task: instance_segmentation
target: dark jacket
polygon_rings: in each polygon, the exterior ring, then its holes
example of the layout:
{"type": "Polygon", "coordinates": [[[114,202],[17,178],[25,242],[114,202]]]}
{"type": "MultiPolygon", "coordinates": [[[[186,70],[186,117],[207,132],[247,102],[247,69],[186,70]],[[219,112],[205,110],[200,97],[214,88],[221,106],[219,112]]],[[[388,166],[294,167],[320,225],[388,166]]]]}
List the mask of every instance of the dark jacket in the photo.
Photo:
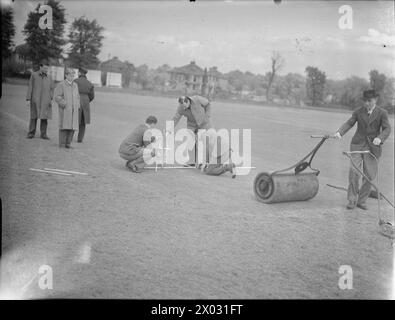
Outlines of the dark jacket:
{"type": "Polygon", "coordinates": [[[345,134],[357,123],[357,129],[351,141],[350,151],[358,151],[367,150],[372,141],[377,137],[381,139],[382,145],[389,136],[391,131],[391,127],[388,118],[388,112],[385,110],[376,106],[370,117],[367,111],[366,107],[360,107],[353,112],[351,117],[340,127],[338,131],[342,136],[345,134]]]}
{"type": "Polygon", "coordinates": [[[78,85],[79,95],[80,93],[80,101],[81,107],[79,110],[79,123],[81,123],[81,116],[83,112],[85,123],[85,124],[89,124],[91,119],[90,112],[90,103],[94,98],[94,88],[93,84],[89,81],[87,79],[84,75],[79,77],[73,81],[78,85]]]}
{"type": "Polygon", "coordinates": [[[136,128],[124,139],[119,148],[119,153],[126,153],[137,147],[144,147],[151,143],[150,137],[151,138],[150,132],[145,132],[150,129],[149,128],[146,124],[141,124],[136,128]]]}

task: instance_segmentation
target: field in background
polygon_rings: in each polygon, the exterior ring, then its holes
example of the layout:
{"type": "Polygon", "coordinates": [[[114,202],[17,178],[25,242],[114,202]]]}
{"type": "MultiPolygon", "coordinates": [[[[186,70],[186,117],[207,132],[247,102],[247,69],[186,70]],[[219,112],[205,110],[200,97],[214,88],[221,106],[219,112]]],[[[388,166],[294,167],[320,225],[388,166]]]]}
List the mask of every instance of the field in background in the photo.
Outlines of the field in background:
{"type": "MultiPolygon", "coordinates": [[[[171,119],[177,106],[175,99],[98,91],[92,107],[92,124],[88,126],[84,144],[73,143],[73,150],[58,149],[57,144],[57,108],[53,109],[53,119],[49,125],[50,141],[25,139],[29,114],[24,99],[26,86],[4,85],[0,111],[0,139],[2,152],[0,158],[0,192],[3,202],[3,269],[17,291],[36,275],[39,265],[50,264],[54,271],[54,290],[41,291],[33,280],[23,291],[23,297],[148,298],[389,298],[392,279],[393,253],[389,240],[378,234],[376,228],[376,203],[369,199],[370,211],[345,211],[345,192],[329,188],[326,183],[343,186],[347,184],[348,162],[341,152],[348,149],[353,131],[340,141],[328,140],[316,155],[312,166],[320,169],[320,192],[311,201],[266,205],[256,202],[251,186],[257,172],[281,169],[291,165],[311,150],[318,141],[310,138],[311,134],[333,133],[349,116],[343,112],[325,112],[308,109],[266,107],[233,103],[214,102],[212,116],[214,128],[247,128],[252,130],[252,164],[257,170],[233,180],[228,176],[215,177],[205,176],[194,170],[166,170],[135,175],[127,171],[117,152],[120,141],[150,114],[158,116],[160,129],[164,129],[165,121],[171,119]],[[345,291],[338,288],[340,265],[351,265],[354,273],[354,290],[345,291]],[[62,177],[32,172],[28,169],[45,167],[87,172],[88,176],[62,177]],[[81,252],[90,251],[88,262],[81,260],[81,252]]],[[[394,195],[394,137],[393,132],[385,145],[381,166],[381,187],[391,199],[394,195]]],[[[393,212],[386,204],[383,211],[389,219],[393,212]]],[[[184,119],[178,127],[186,126],[184,119]]]]}

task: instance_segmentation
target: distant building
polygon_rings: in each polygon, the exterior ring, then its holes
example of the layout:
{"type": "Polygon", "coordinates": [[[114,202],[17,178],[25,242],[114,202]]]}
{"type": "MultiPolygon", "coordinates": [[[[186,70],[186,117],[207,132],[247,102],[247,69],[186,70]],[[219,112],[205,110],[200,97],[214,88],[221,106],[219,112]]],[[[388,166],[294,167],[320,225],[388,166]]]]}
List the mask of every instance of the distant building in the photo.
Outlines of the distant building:
{"type": "Polygon", "coordinates": [[[187,65],[181,67],[177,67],[172,69],[168,71],[170,75],[170,80],[169,82],[171,90],[176,90],[184,92],[186,94],[201,94],[208,97],[214,97],[216,87],[221,86],[225,91],[225,87],[227,87],[227,81],[223,79],[222,74],[218,72],[217,67],[212,67],[207,72],[207,69],[203,69],[197,65],[195,61],[191,61],[191,63],[187,65]]]}
{"type": "Polygon", "coordinates": [[[203,69],[196,65],[195,61],[193,61],[189,64],[181,67],[174,68],[169,71],[170,75],[170,81],[172,90],[179,90],[183,91],[187,94],[196,93],[200,93],[202,88],[204,71],[203,69]]]}
{"type": "Polygon", "coordinates": [[[116,56],[111,59],[100,63],[99,68],[102,72],[102,84],[106,86],[107,78],[107,73],[116,74],[122,74],[122,87],[128,87],[130,83],[130,81],[135,71],[133,64],[127,62],[123,62],[116,56]]]}

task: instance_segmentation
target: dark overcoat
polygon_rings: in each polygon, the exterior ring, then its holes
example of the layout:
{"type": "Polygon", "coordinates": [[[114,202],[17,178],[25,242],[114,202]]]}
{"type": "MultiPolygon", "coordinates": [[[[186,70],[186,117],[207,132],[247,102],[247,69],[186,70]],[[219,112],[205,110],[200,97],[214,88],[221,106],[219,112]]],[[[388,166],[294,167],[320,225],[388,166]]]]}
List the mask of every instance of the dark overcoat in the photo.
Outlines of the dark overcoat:
{"type": "Polygon", "coordinates": [[[81,107],[79,110],[79,122],[81,125],[81,117],[83,113],[84,117],[85,124],[89,124],[91,119],[90,110],[90,103],[94,98],[94,88],[93,84],[84,76],[82,74],[79,78],[74,80],[74,81],[78,86],[78,88],[80,96],[80,103],[81,107]]]}

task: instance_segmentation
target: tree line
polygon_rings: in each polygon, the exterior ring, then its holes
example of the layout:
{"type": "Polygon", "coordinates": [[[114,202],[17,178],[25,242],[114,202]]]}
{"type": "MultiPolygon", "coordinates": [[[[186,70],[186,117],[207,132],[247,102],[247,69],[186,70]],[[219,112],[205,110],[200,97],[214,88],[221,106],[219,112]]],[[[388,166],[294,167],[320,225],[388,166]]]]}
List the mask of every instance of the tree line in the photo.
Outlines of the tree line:
{"type": "MultiPolygon", "coordinates": [[[[75,18],[70,27],[67,38],[65,38],[66,13],[64,8],[59,1],[53,0],[49,0],[44,3],[52,8],[52,29],[40,28],[39,23],[40,18],[43,14],[38,12],[41,4],[37,4],[34,10],[29,13],[27,20],[22,31],[25,37],[25,43],[17,48],[17,54],[25,59],[31,61],[34,66],[44,59],[56,64],[65,64],[71,67],[77,67],[82,66],[88,68],[97,68],[100,62],[98,58],[102,44],[104,28],[94,19],[90,20],[83,16],[78,18],[75,18]],[[66,58],[62,55],[64,53],[68,54],[66,58]],[[63,48],[67,45],[67,49],[63,48]]],[[[9,7],[2,7],[2,56],[3,60],[8,58],[12,55],[13,39],[15,32],[15,27],[13,23],[13,10],[9,7]]]]}
{"type": "MultiPolygon", "coordinates": [[[[267,102],[293,105],[328,106],[335,106],[353,109],[361,105],[361,92],[368,88],[375,89],[380,95],[379,104],[392,113],[394,113],[395,79],[388,77],[376,70],[371,70],[369,74],[369,80],[354,76],[341,80],[328,79],[325,72],[314,66],[306,66],[305,74],[291,73],[283,75],[279,74],[286,62],[279,52],[272,52],[270,59],[270,70],[265,74],[255,74],[249,71],[234,70],[223,74],[219,73],[220,77],[228,82],[228,88],[216,85],[214,97],[225,98],[241,97],[247,93],[247,98],[253,96],[264,97],[267,102]]],[[[58,0],[49,0],[44,3],[51,6],[53,11],[53,29],[41,29],[38,24],[41,15],[39,11],[40,3],[29,14],[22,32],[25,36],[25,44],[18,46],[16,52],[19,56],[36,64],[43,59],[47,59],[54,64],[75,67],[83,66],[90,69],[97,69],[100,63],[99,56],[102,45],[104,28],[95,20],[90,20],[83,16],[73,20],[67,36],[65,39],[65,26],[67,22],[65,16],[65,10],[58,0]],[[62,56],[66,53],[67,57],[62,56]],[[67,49],[64,48],[67,43],[67,49]]],[[[127,88],[132,81],[142,89],[154,91],[163,90],[168,84],[168,73],[172,68],[166,64],[155,69],[150,69],[146,64],[136,67],[127,61],[123,63],[127,66],[123,75],[123,83],[127,88]]],[[[2,47],[3,77],[5,73],[4,67],[13,51],[13,38],[15,34],[15,27],[13,23],[13,13],[11,8],[2,7],[2,27],[1,31],[2,47]]],[[[8,65],[13,63],[8,61],[8,65]]]]}

